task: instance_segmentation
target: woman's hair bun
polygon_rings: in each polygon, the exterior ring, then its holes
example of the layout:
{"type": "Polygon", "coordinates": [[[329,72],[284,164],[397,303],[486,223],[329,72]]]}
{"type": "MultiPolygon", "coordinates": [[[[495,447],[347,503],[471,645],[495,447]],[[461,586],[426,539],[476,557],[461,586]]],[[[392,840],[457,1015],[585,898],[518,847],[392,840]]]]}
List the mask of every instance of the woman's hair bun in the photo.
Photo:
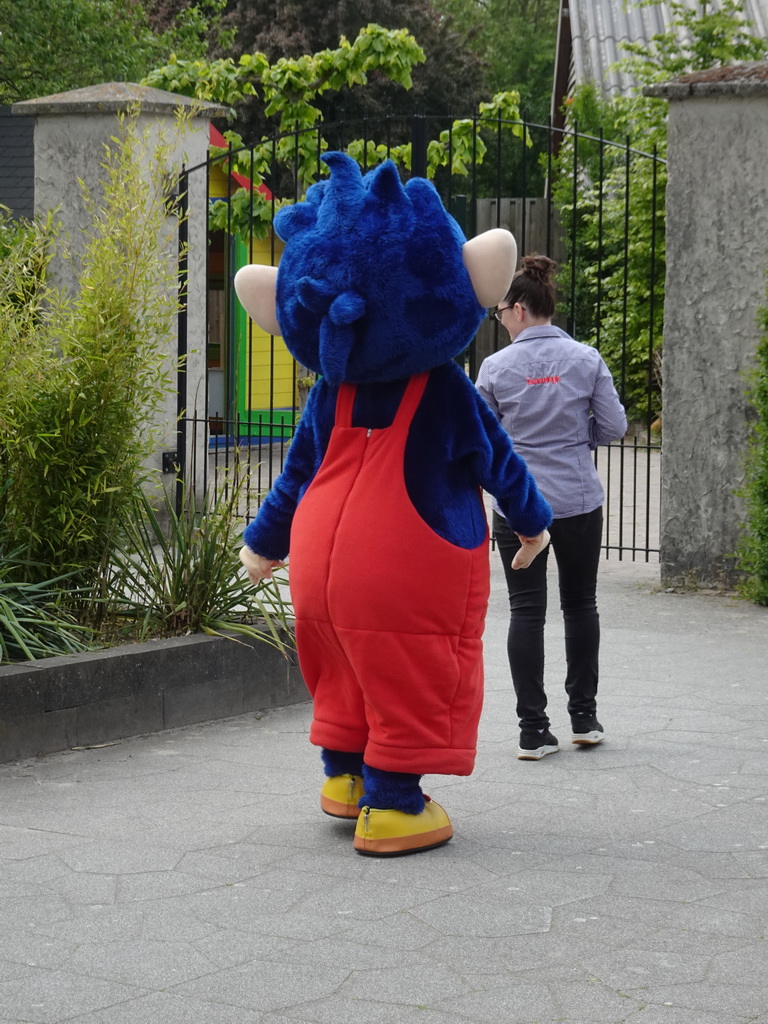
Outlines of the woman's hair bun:
{"type": "Polygon", "coordinates": [[[521,271],[530,277],[537,278],[543,282],[549,281],[554,274],[557,268],[557,263],[545,255],[531,254],[523,257],[521,261],[521,271]]]}

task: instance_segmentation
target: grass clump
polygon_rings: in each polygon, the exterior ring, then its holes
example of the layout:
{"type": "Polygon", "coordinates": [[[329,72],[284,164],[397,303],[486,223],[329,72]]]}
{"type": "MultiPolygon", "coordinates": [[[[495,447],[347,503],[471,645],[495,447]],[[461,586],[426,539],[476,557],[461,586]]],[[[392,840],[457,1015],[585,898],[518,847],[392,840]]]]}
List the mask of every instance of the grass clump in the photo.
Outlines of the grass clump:
{"type": "Polygon", "coordinates": [[[280,575],[252,586],[238,557],[243,524],[237,515],[240,484],[215,501],[195,496],[193,489],[185,489],[180,511],[167,495],[163,504],[163,525],[150,499],[139,493],[131,514],[124,523],[123,539],[113,558],[114,572],[110,585],[114,606],[139,639],[199,632],[211,635],[242,636],[263,640],[282,650],[292,645],[287,626],[292,616],[289,602],[283,597],[280,575]]]}

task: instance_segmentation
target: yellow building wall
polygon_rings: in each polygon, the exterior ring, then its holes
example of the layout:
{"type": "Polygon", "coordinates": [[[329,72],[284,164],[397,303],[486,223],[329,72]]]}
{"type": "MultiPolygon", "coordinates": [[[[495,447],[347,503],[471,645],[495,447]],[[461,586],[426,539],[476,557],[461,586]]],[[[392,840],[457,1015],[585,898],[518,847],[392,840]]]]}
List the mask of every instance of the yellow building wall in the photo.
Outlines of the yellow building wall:
{"type": "MultiPolygon", "coordinates": [[[[240,365],[243,372],[239,375],[238,390],[242,389],[238,404],[246,415],[249,411],[291,407],[296,404],[294,360],[280,337],[272,338],[246,317],[246,329],[240,365]]],[[[263,240],[253,240],[250,246],[238,246],[238,255],[242,260],[242,266],[250,263],[268,265],[278,262],[284,245],[279,239],[268,237],[263,240]]]]}

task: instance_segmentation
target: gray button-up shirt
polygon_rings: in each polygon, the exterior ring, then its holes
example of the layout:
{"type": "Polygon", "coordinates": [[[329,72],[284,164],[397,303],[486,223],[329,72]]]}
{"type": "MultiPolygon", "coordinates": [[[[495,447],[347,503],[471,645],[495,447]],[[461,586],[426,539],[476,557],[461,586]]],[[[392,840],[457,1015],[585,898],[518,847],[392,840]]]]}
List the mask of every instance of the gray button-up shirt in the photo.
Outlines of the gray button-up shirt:
{"type": "Polygon", "coordinates": [[[552,506],[554,518],[565,518],[593,511],[604,502],[604,492],[590,452],[599,445],[605,445],[625,435],[627,420],[607,366],[596,349],[578,342],[554,325],[529,327],[519,334],[515,342],[484,360],[477,379],[477,387],[513,441],[515,449],[526,462],[542,493],[552,506]]]}

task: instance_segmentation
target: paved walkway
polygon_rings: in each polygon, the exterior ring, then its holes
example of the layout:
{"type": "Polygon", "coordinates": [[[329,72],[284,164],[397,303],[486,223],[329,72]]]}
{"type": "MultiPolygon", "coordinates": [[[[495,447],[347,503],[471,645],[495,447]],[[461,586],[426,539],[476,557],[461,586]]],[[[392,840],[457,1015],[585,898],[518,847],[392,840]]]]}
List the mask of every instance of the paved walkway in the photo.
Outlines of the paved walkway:
{"type": "MultiPolygon", "coordinates": [[[[486,633],[487,695],[476,774],[467,779],[430,777],[427,789],[450,810],[457,833],[451,844],[429,854],[386,860],[359,857],[352,851],[350,827],[318,811],[319,761],[307,740],[309,707],[305,705],[0,767],[0,1023],[69,1021],[78,1024],[321,1024],[768,1024],[768,670],[768,611],[722,596],[658,592],[655,566],[605,562],[601,582],[603,637],[601,715],[610,738],[598,749],[565,749],[537,763],[516,761],[513,699],[505,659],[505,601],[494,555],[495,587],[486,633]]],[[[547,644],[554,733],[567,740],[560,633],[554,619],[547,644]]]]}

